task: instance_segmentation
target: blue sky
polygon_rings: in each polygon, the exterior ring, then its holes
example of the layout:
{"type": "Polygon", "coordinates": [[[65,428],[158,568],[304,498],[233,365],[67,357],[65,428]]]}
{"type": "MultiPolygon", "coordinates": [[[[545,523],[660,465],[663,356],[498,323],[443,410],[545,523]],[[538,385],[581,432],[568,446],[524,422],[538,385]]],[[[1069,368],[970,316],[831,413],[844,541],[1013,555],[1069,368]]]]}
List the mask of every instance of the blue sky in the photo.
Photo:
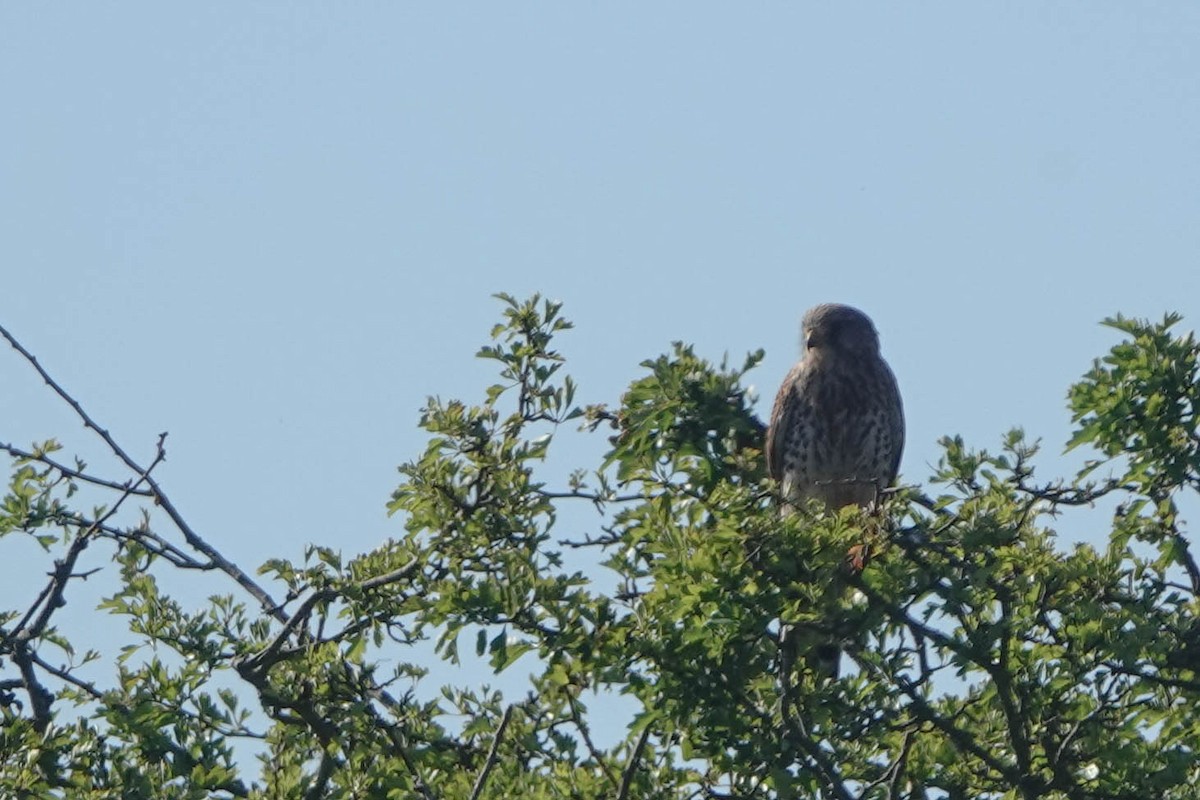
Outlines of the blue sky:
{"type": "MultiPolygon", "coordinates": [[[[1095,323],[1114,312],[1153,317],[1177,309],[1192,328],[1200,317],[1200,4],[1185,3],[719,3],[5,4],[0,8],[0,92],[0,319],[130,449],[148,461],[158,432],[171,431],[161,479],[195,529],[248,568],[271,556],[298,557],[309,542],[362,552],[400,530],[383,512],[400,464],[424,446],[416,415],[427,394],[479,399],[489,368],[471,358],[500,312],[492,292],[542,293],[560,300],[579,327],[560,342],[586,402],[614,401],[645,360],[683,339],[714,359],[764,347],[768,356],[756,374],[762,415],[798,349],[798,321],[805,308],[825,300],[853,303],[873,316],[905,397],[910,439],[901,468],[907,481],[924,482],[944,433],[990,448],[1014,424],[1045,440],[1044,475],[1054,475],[1069,428],[1064,391],[1118,337],[1095,323]]],[[[0,351],[0,440],[22,444],[55,436],[102,465],[101,451],[16,356],[0,351]]],[[[562,463],[586,465],[593,450],[567,447],[562,463]]],[[[35,552],[7,569],[45,569],[35,552]]],[[[0,590],[3,607],[21,602],[11,581],[0,590]]]]}

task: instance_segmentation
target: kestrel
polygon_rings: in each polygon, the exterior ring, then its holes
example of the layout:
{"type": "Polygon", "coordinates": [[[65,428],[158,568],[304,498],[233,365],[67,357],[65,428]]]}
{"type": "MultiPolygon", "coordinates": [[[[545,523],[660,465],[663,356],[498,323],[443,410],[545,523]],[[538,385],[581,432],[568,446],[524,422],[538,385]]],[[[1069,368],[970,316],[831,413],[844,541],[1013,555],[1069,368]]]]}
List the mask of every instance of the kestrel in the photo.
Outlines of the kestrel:
{"type": "Polygon", "coordinates": [[[840,304],[821,304],[807,311],[802,321],[804,355],[787,375],[775,400],[766,440],[766,456],[769,475],[778,482],[786,509],[813,497],[834,510],[852,504],[870,506],[896,478],[904,440],[904,421],[900,394],[894,375],[881,355],[878,335],[871,320],[859,310],[840,304]]]}
{"type": "MultiPolygon", "coordinates": [[[[804,355],[787,375],[776,398],[766,438],[766,456],[769,475],[779,483],[783,514],[790,514],[810,499],[818,500],[833,510],[849,505],[872,506],[896,478],[904,440],[904,421],[901,400],[895,377],[881,355],[878,335],[870,319],[859,310],[840,304],[822,304],[808,310],[802,321],[804,355]]],[[[808,662],[817,674],[836,678],[841,649],[836,635],[809,644],[808,662]]],[[[784,625],[781,644],[787,670],[803,645],[793,626],[784,625]]],[[[837,578],[831,579],[830,592],[839,593],[837,578]]]]}

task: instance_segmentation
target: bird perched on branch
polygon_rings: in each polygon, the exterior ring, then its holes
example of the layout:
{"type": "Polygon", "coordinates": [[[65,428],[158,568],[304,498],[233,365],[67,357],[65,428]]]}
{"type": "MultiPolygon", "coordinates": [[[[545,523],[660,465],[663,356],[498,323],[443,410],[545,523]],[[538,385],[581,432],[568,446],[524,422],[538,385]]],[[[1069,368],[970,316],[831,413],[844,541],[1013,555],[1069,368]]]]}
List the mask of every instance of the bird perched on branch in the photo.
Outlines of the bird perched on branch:
{"type": "MultiPolygon", "coordinates": [[[[879,338],[871,319],[855,308],[838,304],[821,304],[809,310],[802,319],[803,356],[785,378],[775,401],[766,438],[767,473],[779,484],[783,514],[793,513],[812,498],[834,510],[850,505],[871,508],[896,478],[904,440],[904,421],[900,393],[893,373],[881,355],[879,338]]],[[[835,678],[840,648],[831,644],[824,655],[817,653],[816,658],[818,670],[835,678]]]]}

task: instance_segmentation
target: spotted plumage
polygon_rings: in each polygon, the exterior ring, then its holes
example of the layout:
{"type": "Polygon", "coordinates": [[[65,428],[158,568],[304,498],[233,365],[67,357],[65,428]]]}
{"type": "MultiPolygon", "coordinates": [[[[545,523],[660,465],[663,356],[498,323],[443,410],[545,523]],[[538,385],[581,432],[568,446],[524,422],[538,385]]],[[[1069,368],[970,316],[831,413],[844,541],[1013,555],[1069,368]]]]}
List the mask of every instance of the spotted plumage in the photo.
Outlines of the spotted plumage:
{"type": "Polygon", "coordinates": [[[767,435],[766,453],[769,474],[779,483],[783,501],[788,509],[814,497],[833,509],[849,505],[870,506],[896,478],[904,439],[904,421],[900,395],[894,375],[880,354],[878,335],[869,317],[856,309],[840,304],[822,304],[806,312],[802,324],[805,351],[801,360],[787,375],[776,398],[767,435]]]}

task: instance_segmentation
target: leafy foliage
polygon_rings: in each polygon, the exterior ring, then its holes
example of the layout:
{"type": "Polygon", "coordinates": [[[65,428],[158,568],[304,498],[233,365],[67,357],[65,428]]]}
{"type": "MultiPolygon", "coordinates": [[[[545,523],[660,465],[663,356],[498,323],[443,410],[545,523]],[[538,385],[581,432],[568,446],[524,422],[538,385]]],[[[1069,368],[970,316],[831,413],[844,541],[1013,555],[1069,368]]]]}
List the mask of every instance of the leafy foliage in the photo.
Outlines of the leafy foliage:
{"type": "Polygon", "coordinates": [[[130,470],[130,477],[103,478],[55,460],[54,441],[26,451],[4,444],[15,462],[0,509],[0,537],[27,537],[54,558],[47,585],[25,605],[0,611],[0,795],[17,797],[478,798],[1192,798],[1200,781],[1200,631],[1196,619],[1200,577],[1177,508],[1181,493],[1200,491],[1200,351],[1193,336],[1171,334],[1178,321],[1108,320],[1126,337],[1069,392],[1078,445],[1099,453],[1075,481],[1034,482],[1035,445],[1013,430],[993,454],[948,437],[927,494],[898,489],[881,510],[779,516],[760,452],[763,431],[744,387],[762,352],[736,365],[708,362],[683,344],[650,361],[616,406],[580,404],[556,338],[571,327],[557,303],[501,295],[505,317],[478,356],[496,362],[499,379],[476,404],[430,398],[420,420],[430,439],[423,453],[403,465],[389,508],[398,522],[395,539],[358,557],[311,545],[298,562],[274,558],[252,578],[197,536],[153,479],[154,466],[139,467],[75,404],[130,470]],[[113,588],[98,610],[125,619],[130,637],[114,653],[78,652],[55,621],[89,554],[102,548],[115,565],[113,588]],[[1050,525],[1059,510],[1119,497],[1104,548],[1059,544],[1050,525]],[[844,641],[848,668],[828,681],[781,657],[780,629],[844,641]],[[564,477],[543,475],[552,444],[574,431],[610,437],[602,464],[564,477]],[[521,692],[447,684],[428,672],[436,660],[485,663],[508,682],[528,674],[521,692]],[[170,591],[216,573],[237,586],[192,609],[170,591]],[[627,711],[621,733],[600,735],[598,721],[627,711]],[[125,519],[129,500],[150,502],[162,512],[125,519]],[[107,506],[79,512],[79,497],[107,494],[107,506]],[[587,513],[594,521],[559,539],[557,529],[587,513]],[[1114,477],[1090,481],[1107,464],[1114,477]]]}

